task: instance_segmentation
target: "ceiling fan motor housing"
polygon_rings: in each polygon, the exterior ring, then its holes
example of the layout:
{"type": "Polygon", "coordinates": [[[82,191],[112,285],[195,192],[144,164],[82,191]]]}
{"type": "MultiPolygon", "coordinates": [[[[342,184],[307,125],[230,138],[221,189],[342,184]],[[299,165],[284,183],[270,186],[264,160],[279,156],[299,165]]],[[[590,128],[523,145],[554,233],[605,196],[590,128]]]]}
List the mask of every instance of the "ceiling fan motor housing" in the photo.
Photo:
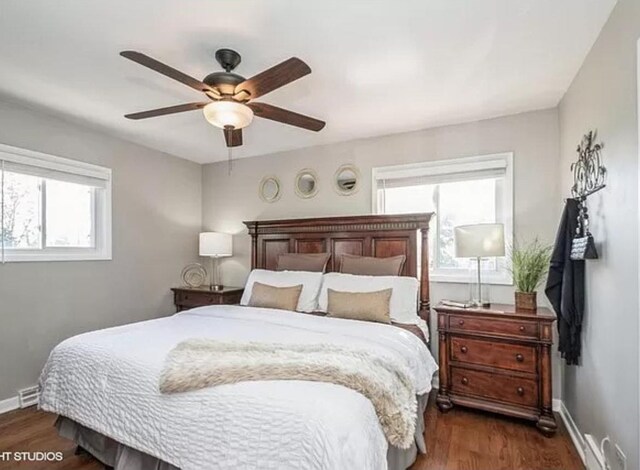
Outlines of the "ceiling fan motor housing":
{"type": "Polygon", "coordinates": [[[245,81],[245,78],[232,72],[213,72],[205,77],[203,80],[204,83],[219,90],[222,95],[234,95],[235,86],[245,81]]]}

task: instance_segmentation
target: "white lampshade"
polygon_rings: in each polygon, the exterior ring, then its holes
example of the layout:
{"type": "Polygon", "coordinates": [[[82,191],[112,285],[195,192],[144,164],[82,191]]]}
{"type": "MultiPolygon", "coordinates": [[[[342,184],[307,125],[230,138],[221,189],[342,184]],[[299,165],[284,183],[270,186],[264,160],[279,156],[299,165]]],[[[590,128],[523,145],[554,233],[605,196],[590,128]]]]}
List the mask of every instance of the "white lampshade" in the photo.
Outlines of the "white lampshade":
{"type": "Polygon", "coordinates": [[[475,225],[467,225],[455,227],[455,245],[456,257],[462,258],[473,257],[492,257],[505,255],[504,227],[503,224],[477,224],[475,225]]]}
{"type": "Polygon", "coordinates": [[[252,122],[253,116],[253,111],[247,106],[241,103],[230,101],[217,101],[208,104],[203,108],[203,112],[206,119],[209,123],[217,127],[224,129],[229,125],[235,129],[241,129],[247,126],[252,122]]]}
{"type": "Polygon", "coordinates": [[[199,252],[200,256],[219,257],[227,257],[232,256],[232,235],[223,233],[213,232],[204,232],[199,234],[199,252]]]}

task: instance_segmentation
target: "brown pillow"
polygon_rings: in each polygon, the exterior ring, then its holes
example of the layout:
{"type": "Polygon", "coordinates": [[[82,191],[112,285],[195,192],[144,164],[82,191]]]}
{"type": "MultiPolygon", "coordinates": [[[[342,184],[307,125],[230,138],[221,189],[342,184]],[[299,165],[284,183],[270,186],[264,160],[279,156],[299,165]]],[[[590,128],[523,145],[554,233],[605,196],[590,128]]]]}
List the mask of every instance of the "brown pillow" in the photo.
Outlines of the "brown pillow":
{"type": "Polygon", "coordinates": [[[302,284],[289,287],[277,287],[257,282],[254,282],[252,289],[251,296],[248,305],[255,307],[271,308],[294,311],[296,310],[299,298],[303,287],[302,284]]]}
{"type": "Polygon", "coordinates": [[[327,316],[331,317],[370,321],[384,323],[391,323],[390,316],[390,301],[392,293],[392,288],[382,290],[373,292],[345,292],[328,289],[328,299],[327,316]]]}
{"type": "Polygon", "coordinates": [[[306,254],[287,253],[278,255],[277,271],[285,271],[283,270],[296,271],[324,272],[329,259],[331,255],[330,253],[306,254]]]}
{"type": "Polygon", "coordinates": [[[341,258],[340,272],[345,273],[359,275],[386,276],[386,275],[397,276],[401,274],[406,259],[406,255],[401,255],[385,258],[368,257],[343,254],[341,258]]]}

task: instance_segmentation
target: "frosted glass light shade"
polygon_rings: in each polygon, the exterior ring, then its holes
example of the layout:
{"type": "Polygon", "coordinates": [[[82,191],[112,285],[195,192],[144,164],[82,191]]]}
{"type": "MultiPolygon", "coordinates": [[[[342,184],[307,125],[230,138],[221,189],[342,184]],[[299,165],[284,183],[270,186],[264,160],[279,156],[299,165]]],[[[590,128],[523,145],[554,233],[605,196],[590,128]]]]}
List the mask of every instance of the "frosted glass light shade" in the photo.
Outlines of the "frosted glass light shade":
{"type": "Polygon", "coordinates": [[[200,256],[217,257],[227,257],[232,256],[232,235],[223,233],[213,232],[204,232],[199,234],[199,252],[200,256]]]}
{"type": "Polygon", "coordinates": [[[492,257],[505,255],[504,227],[503,224],[477,224],[475,225],[467,225],[455,227],[454,232],[456,257],[462,258],[473,257],[492,257]]]}
{"type": "Polygon", "coordinates": [[[252,122],[253,116],[253,111],[247,106],[241,103],[230,101],[217,101],[208,104],[203,108],[203,112],[206,119],[210,124],[223,129],[227,126],[231,126],[235,129],[240,129],[246,127],[252,122]]]}

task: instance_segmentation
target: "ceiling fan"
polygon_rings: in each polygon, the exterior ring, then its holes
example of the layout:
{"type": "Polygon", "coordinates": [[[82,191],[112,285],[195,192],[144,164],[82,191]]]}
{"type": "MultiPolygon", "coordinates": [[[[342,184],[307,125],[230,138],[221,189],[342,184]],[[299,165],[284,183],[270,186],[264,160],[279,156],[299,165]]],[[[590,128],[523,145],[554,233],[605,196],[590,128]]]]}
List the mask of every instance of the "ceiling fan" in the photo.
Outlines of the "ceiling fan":
{"type": "Polygon", "coordinates": [[[215,54],[215,58],[224,70],[210,74],[200,81],[154,59],[144,54],[134,51],[123,51],[119,54],[126,58],[204,93],[210,101],[188,103],[125,115],[126,118],[136,120],[194,110],[202,109],[206,120],[213,125],[223,129],[227,148],[241,146],[243,142],[242,129],[251,123],[254,116],[318,132],[325,127],[325,122],[262,102],[254,102],[255,99],[311,73],[310,67],[300,59],[293,57],[250,78],[246,79],[232,71],[241,63],[241,55],[232,49],[218,49],[215,54]]]}

